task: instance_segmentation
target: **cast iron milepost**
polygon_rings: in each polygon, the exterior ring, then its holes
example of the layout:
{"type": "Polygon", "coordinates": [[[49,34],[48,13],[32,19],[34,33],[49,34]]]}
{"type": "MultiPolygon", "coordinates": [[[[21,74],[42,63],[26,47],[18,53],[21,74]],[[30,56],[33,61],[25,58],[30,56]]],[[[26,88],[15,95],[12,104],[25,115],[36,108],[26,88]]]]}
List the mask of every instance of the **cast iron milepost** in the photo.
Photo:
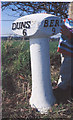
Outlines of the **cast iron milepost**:
{"type": "Polygon", "coordinates": [[[51,82],[50,69],[50,63],[49,46],[49,42],[50,36],[54,35],[60,32],[60,26],[64,24],[62,20],[58,17],[54,15],[48,14],[44,14],[38,13],[40,14],[33,14],[24,16],[18,19],[12,23],[12,30],[17,34],[25,37],[29,37],[30,43],[30,49],[31,61],[32,79],[32,92],[30,100],[30,103],[31,107],[37,108],[41,113],[42,114],[47,113],[48,109],[52,108],[51,107],[55,102],[55,98],[53,94],[51,82]]]}

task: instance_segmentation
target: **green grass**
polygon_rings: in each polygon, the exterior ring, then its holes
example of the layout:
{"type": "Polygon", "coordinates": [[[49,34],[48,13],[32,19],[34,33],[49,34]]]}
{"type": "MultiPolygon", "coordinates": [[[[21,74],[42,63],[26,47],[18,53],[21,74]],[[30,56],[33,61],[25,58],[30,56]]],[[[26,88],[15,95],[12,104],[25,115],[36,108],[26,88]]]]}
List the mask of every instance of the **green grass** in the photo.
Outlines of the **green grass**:
{"type": "MultiPolygon", "coordinates": [[[[8,72],[11,74],[16,74],[18,72],[24,73],[25,71],[26,68],[26,73],[24,74],[30,74],[29,70],[30,71],[29,67],[30,68],[29,64],[30,60],[30,54],[29,45],[29,41],[17,41],[13,40],[15,41],[2,41],[2,71],[4,75],[7,71],[8,72]]],[[[57,54],[57,50],[58,42],[50,42],[50,54],[51,56],[57,54]]]]}
{"type": "MultiPolygon", "coordinates": [[[[30,85],[31,85],[31,81],[28,79],[31,78],[31,65],[30,60],[31,62],[30,57],[30,50],[29,41],[20,40],[19,42],[19,40],[15,40],[11,41],[7,40],[8,41],[2,41],[2,70],[3,88],[5,89],[9,89],[8,85],[6,84],[8,83],[13,85],[14,86],[16,80],[16,82],[20,81],[20,77],[18,76],[21,76],[27,80],[30,81],[30,85]]],[[[54,62],[55,60],[55,56],[58,56],[57,50],[58,44],[58,42],[54,41],[52,42],[50,42],[50,58],[54,64],[53,60],[54,62]]],[[[52,77],[52,81],[55,81],[53,80],[58,78],[56,75],[52,77]]],[[[12,92],[12,89],[11,90],[12,92]]]]}
{"type": "Polygon", "coordinates": [[[58,41],[52,41],[49,43],[50,49],[50,54],[55,54],[53,55],[58,54],[57,50],[58,46],[58,41]]]}
{"type": "MultiPolygon", "coordinates": [[[[67,117],[67,115],[68,114],[62,113],[66,111],[61,110],[63,109],[67,111],[67,107],[69,108],[69,112],[70,114],[68,116],[70,119],[71,115],[70,110],[70,108],[72,105],[71,103],[66,105],[67,104],[63,105],[62,103],[58,106],[53,106],[51,110],[52,111],[48,111],[48,115],[42,115],[36,111],[37,110],[31,108],[29,104],[29,100],[31,93],[31,88],[32,82],[31,77],[30,60],[30,56],[29,41],[23,41],[16,40],[10,41],[6,40],[8,41],[2,41],[2,78],[3,96],[3,118],[22,118],[33,118],[33,119],[37,118],[41,119],[39,118],[60,118],[67,117]],[[60,111],[62,112],[58,112],[59,111],[60,111]],[[61,113],[61,115],[59,114],[61,113]]],[[[50,53],[51,71],[51,78],[53,83],[54,79],[56,81],[58,81],[59,72],[60,64],[60,55],[61,54],[57,53],[58,41],[52,41],[54,42],[50,42],[50,53]]]]}
{"type": "Polygon", "coordinates": [[[12,71],[10,69],[14,70],[11,72],[15,71],[14,72],[18,71],[17,72],[21,70],[23,70],[24,67],[26,67],[29,61],[29,42],[21,41],[3,41],[2,44],[2,67],[4,67],[4,72],[6,68],[10,68],[7,70],[10,72],[12,71]]]}
{"type": "Polygon", "coordinates": [[[7,84],[7,82],[9,83],[10,82],[10,85],[11,84],[16,82],[14,81],[16,78],[17,82],[19,80],[17,79],[19,76],[20,75],[28,77],[30,74],[30,66],[29,62],[30,64],[30,59],[29,46],[29,42],[23,41],[17,41],[13,40],[15,41],[2,41],[2,77],[3,81],[2,84],[3,82],[3,87],[4,89],[7,88],[5,89],[9,88],[7,84]],[[11,82],[10,81],[11,78],[12,81],[11,82]]]}

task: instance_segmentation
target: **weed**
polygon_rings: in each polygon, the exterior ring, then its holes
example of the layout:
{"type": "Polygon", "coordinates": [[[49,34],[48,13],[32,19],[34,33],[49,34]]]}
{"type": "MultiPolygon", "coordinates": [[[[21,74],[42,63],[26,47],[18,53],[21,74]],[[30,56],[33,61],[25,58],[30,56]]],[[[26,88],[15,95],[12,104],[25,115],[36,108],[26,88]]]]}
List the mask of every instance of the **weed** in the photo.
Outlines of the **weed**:
{"type": "MultiPolygon", "coordinates": [[[[56,106],[53,106],[51,110],[49,110],[47,115],[42,115],[39,113],[34,109],[30,107],[29,102],[30,97],[31,93],[31,87],[32,83],[31,78],[31,69],[30,54],[29,45],[29,41],[17,40],[10,41],[8,40],[6,41],[2,41],[2,79],[3,97],[3,118],[22,118],[26,119],[31,118],[35,119],[36,118],[40,119],[43,118],[51,119],[62,118],[70,118],[72,114],[71,115],[70,109],[73,110],[71,107],[72,107],[73,103],[68,100],[68,103],[64,105],[62,103],[56,106]]],[[[50,42],[50,54],[51,72],[51,76],[52,82],[55,81],[57,82],[58,80],[59,75],[60,61],[60,55],[57,51],[58,42],[54,41],[52,42],[50,42]]]]}

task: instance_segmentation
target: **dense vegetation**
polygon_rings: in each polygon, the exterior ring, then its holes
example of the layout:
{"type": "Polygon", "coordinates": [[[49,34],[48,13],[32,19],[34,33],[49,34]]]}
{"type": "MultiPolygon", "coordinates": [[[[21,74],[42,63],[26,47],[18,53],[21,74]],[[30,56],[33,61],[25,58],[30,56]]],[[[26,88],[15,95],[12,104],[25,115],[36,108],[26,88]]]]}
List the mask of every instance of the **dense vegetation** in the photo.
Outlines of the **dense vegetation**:
{"type": "MultiPolygon", "coordinates": [[[[30,54],[29,45],[29,41],[17,40],[19,41],[15,40],[11,41],[7,40],[8,41],[2,41],[2,80],[3,94],[2,92],[3,98],[3,109],[2,113],[3,118],[7,118],[7,120],[11,120],[8,118],[25,118],[23,119],[31,118],[35,119],[36,118],[69,118],[67,119],[71,118],[72,112],[73,110],[72,105],[73,105],[72,101],[68,100],[64,103],[61,102],[60,104],[56,103],[48,112],[48,115],[42,115],[39,113],[34,109],[33,110],[29,104],[29,100],[31,95],[31,88],[32,84],[31,75],[31,69],[30,54]]],[[[60,54],[57,53],[57,49],[58,43],[57,41],[52,41],[54,42],[50,42],[50,55],[51,69],[51,73],[52,85],[55,85],[57,83],[59,75],[60,61],[60,54]],[[55,80],[55,84],[54,83],[55,80]]]]}

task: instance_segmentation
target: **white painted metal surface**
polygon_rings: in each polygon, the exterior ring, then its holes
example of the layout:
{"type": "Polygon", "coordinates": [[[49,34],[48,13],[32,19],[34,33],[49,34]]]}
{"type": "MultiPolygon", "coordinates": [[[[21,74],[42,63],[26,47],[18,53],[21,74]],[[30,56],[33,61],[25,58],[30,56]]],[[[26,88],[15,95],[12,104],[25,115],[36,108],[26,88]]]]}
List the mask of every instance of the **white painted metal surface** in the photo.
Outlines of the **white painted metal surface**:
{"type": "Polygon", "coordinates": [[[16,34],[23,35],[26,37],[29,36],[30,38],[30,47],[31,61],[32,79],[32,94],[30,100],[31,107],[37,108],[39,112],[40,111],[43,115],[43,113],[47,113],[48,109],[55,103],[55,99],[53,95],[51,82],[50,69],[50,63],[49,46],[49,37],[52,35],[54,35],[60,32],[60,26],[63,25],[63,21],[59,18],[56,16],[49,14],[31,14],[33,15],[28,15],[20,18],[15,21],[12,25],[12,29],[16,34]]]}
{"type": "Polygon", "coordinates": [[[38,108],[38,110],[42,113],[46,113],[49,108],[51,108],[51,106],[55,103],[55,99],[53,95],[51,83],[50,70],[50,63],[49,48],[49,42],[48,38],[36,38],[34,39],[30,39],[30,48],[31,60],[32,76],[32,94],[30,99],[30,103],[32,107],[38,108]]]}
{"type": "Polygon", "coordinates": [[[63,22],[59,17],[55,16],[55,15],[38,13],[39,14],[35,14],[27,15],[17,19],[17,20],[12,23],[12,28],[13,32],[14,32],[19,35],[23,36],[24,34],[25,38],[27,36],[39,37],[43,37],[41,36],[45,37],[52,36],[50,35],[56,34],[60,32],[60,27],[63,23],[63,22]]]}

